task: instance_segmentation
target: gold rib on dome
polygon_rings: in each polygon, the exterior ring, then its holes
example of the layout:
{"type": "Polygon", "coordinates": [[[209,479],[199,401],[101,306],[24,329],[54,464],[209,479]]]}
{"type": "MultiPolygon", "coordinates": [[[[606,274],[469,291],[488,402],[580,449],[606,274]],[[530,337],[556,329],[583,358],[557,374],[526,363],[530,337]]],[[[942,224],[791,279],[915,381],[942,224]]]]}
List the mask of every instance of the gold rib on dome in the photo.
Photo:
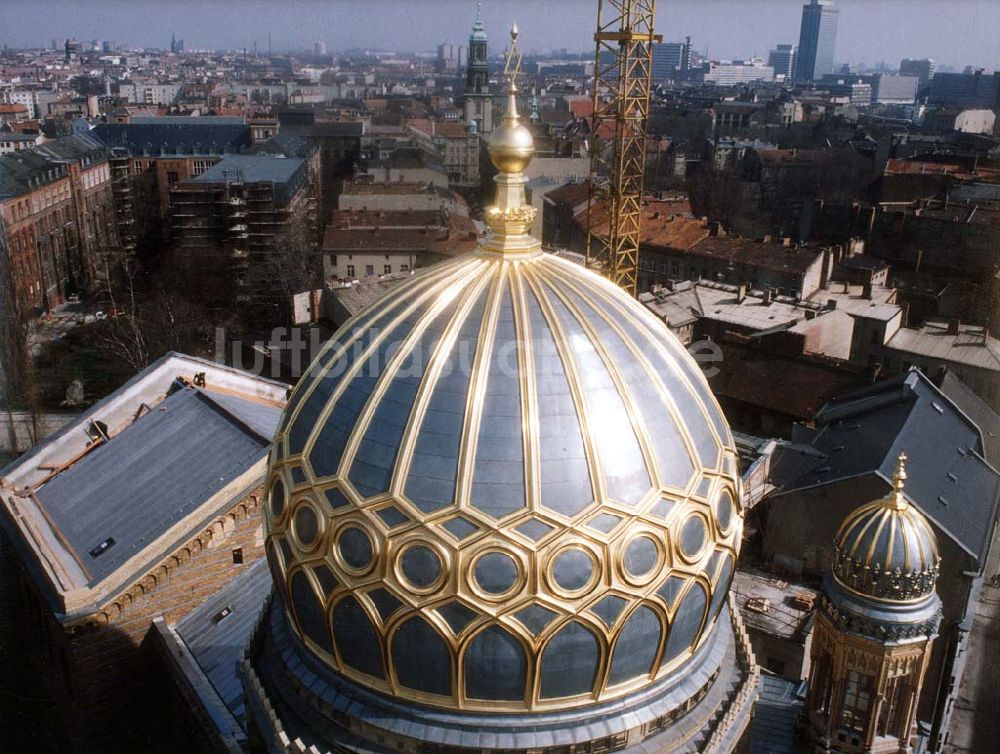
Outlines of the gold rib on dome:
{"type": "Polygon", "coordinates": [[[485,209],[485,221],[491,232],[482,245],[483,250],[506,255],[519,255],[540,253],[540,242],[528,234],[536,215],[536,210],[526,203],[524,187],[528,180],[523,174],[534,154],[533,138],[528,128],[521,123],[517,107],[517,90],[516,79],[520,72],[522,56],[517,43],[518,31],[515,23],[510,31],[511,45],[505,57],[504,74],[508,82],[507,109],[502,122],[489,138],[488,149],[491,160],[499,172],[494,179],[497,186],[495,203],[485,209]]]}

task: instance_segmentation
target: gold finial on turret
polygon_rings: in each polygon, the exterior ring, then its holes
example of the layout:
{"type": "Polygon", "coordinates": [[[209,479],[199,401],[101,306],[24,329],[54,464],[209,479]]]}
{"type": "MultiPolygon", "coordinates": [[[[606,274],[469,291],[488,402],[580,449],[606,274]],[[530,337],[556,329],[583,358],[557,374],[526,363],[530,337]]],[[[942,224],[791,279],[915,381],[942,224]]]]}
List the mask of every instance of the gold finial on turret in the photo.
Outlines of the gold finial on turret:
{"type": "Polygon", "coordinates": [[[903,490],[907,474],[905,467],[907,457],[905,452],[901,452],[898,458],[897,464],[893,476],[893,491],[890,496],[891,503],[898,510],[905,509],[908,505],[903,490]]]}
{"type": "Polygon", "coordinates": [[[519,31],[515,23],[510,30],[511,44],[505,55],[504,76],[507,80],[507,110],[500,125],[490,137],[487,145],[491,160],[499,173],[494,179],[497,187],[495,203],[486,209],[485,220],[493,234],[482,246],[489,251],[504,253],[536,252],[541,246],[528,232],[535,218],[535,209],[526,203],[524,189],[527,179],[523,174],[535,153],[531,131],[520,120],[516,102],[517,89],[516,80],[520,73],[523,58],[517,43],[519,31]]]}

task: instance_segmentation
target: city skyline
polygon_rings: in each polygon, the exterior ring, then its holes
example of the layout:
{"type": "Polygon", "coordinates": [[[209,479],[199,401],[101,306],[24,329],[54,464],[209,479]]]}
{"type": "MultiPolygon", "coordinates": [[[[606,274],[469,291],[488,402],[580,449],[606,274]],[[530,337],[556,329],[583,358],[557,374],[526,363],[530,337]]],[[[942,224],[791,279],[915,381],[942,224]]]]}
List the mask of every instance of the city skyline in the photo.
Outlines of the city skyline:
{"type": "MultiPolygon", "coordinates": [[[[169,47],[171,32],[189,48],[220,49],[267,48],[269,34],[274,51],[310,49],[314,41],[323,41],[329,49],[374,48],[411,52],[433,51],[438,43],[463,43],[477,10],[472,0],[441,0],[419,3],[425,10],[426,23],[401,26],[389,22],[414,8],[415,3],[391,0],[362,3],[357,0],[294,0],[279,5],[251,0],[237,5],[225,0],[183,1],[165,7],[150,1],[95,0],[84,3],[61,0],[9,0],[5,6],[5,26],[0,32],[0,43],[13,47],[47,46],[53,38],[103,39],[140,47],[169,47]]],[[[839,0],[840,17],[835,62],[897,65],[902,57],[931,57],[944,66],[1000,69],[1000,55],[989,31],[1000,26],[1000,4],[984,0],[960,0],[946,4],[933,0],[839,0]],[[941,23],[955,18],[962,23],[941,23]]],[[[694,49],[715,59],[765,57],[779,43],[798,43],[802,0],[758,0],[751,3],[723,0],[706,3],[693,0],[661,0],[657,9],[657,31],[669,42],[691,35],[694,49]]],[[[588,51],[597,9],[591,0],[552,0],[544,5],[516,0],[497,0],[483,4],[483,18],[494,49],[502,45],[503,31],[514,19],[528,32],[523,41],[526,49],[588,51]]]]}

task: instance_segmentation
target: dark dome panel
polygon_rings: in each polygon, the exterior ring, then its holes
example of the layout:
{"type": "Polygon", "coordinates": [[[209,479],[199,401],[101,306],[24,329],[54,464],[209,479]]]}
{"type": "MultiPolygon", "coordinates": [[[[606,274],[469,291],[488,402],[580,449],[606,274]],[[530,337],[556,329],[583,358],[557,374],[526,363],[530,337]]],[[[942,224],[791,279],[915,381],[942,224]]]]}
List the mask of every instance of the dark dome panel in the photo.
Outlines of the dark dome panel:
{"type": "Polygon", "coordinates": [[[292,577],[290,591],[297,621],[302,632],[310,639],[327,652],[332,653],[332,647],[323,606],[304,571],[298,571],[292,577]]]}
{"type": "Polygon", "coordinates": [[[544,700],[592,693],[600,656],[599,644],[593,633],[577,621],[572,621],[557,632],[548,642],[541,655],[540,696],[544,700]]]}
{"type": "Polygon", "coordinates": [[[332,620],[333,635],[341,660],[343,664],[360,672],[378,678],[384,678],[384,670],[381,651],[381,641],[370,619],[358,602],[352,597],[348,596],[341,600],[333,609],[332,620]]]}
{"type": "Polygon", "coordinates": [[[465,692],[469,698],[497,701],[519,701],[524,699],[527,667],[527,662],[523,646],[518,639],[501,627],[494,625],[488,627],[473,638],[464,655],[465,692]]]}
{"type": "Polygon", "coordinates": [[[662,638],[663,628],[660,619],[652,609],[643,605],[639,607],[629,616],[615,644],[608,682],[610,686],[650,674],[654,660],[662,638]]]}
{"type": "Polygon", "coordinates": [[[417,616],[408,620],[399,627],[392,640],[392,657],[397,679],[401,685],[419,692],[449,696],[452,692],[452,665],[451,656],[446,643],[441,635],[421,617],[417,616]]]}
{"type": "Polygon", "coordinates": [[[704,587],[696,581],[680,601],[669,629],[668,639],[664,651],[661,665],[668,665],[678,657],[692,648],[692,644],[699,634],[705,614],[707,596],[704,587]]]}

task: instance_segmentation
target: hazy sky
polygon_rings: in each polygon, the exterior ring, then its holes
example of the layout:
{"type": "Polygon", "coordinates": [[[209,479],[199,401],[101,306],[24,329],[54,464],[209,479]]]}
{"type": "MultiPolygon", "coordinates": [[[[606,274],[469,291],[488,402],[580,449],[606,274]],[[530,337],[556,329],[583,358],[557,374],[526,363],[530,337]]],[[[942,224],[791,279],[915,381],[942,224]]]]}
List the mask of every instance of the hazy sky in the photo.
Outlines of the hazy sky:
{"type": "MultiPolygon", "coordinates": [[[[475,0],[0,0],[0,42],[13,46],[40,46],[60,37],[122,41],[134,46],[168,46],[172,31],[191,48],[241,48],[257,41],[260,50],[266,49],[268,31],[275,49],[308,47],[315,40],[325,41],[330,49],[371,46],[414,51],[433,49],[440,42],[464,43],[475,14],[475,0]]],[[[896,65],[901,57],[931,57],[947,65],[1000,68],[1000,0],[839,0],[840,18],[836,52],[838,62],[889,62],[896,65]]],[[[695,48],[717,58],[763,56],[778,42],[797,43],[802,0],[658,0],[656,30],[669,41],[690,34],[695,48]]],[[[523,49],[590,49],[598,0],[486,0],[482,13],[492,45],[501,46],[511,19],[519,22],[523,49]]]]}

